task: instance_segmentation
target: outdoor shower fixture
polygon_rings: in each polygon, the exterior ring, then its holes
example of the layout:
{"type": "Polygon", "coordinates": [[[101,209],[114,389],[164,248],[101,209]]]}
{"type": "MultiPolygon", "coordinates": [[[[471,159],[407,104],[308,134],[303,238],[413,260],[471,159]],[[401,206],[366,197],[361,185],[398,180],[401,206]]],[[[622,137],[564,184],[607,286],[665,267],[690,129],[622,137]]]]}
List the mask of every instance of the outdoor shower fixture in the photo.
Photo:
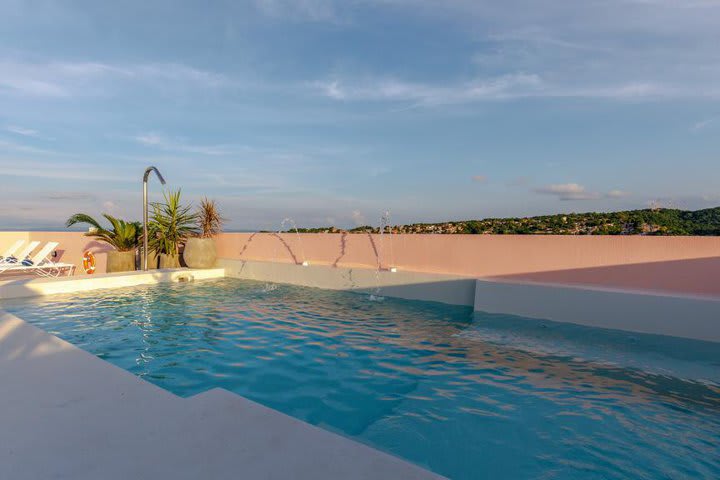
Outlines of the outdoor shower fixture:
{"type": "Polygon", "coordinates": [[[147,184],[150,173],[154,171],[163,186],[166,182],[162,175],[156,167],[150,166],[145,170],[143,178],[143,239],[142,262],[143,271],[148,271],[148,205],[147,184]]]}

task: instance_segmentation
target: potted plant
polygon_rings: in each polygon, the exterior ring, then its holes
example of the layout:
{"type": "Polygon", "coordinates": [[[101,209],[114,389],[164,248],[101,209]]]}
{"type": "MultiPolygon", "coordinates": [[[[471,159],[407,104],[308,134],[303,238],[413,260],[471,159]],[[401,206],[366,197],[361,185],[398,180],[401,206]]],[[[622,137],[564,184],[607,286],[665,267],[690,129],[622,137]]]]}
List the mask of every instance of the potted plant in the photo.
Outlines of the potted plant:
{"type": "Polygon", "coordinates": [[[213,237],[220,232],[224,221],[218,210],[216,201],[205,198],[201,201],[197,214],[196,212],[199,235],[187,239],[183,254],[183,259],[186,265],[191,268],[210,268],[214,266],[217,258],[215,241],[213,237]]]}
{"type": "Polygon", "coordinates": [[[108,244],[115,249],[107,253],[107,266],[105,270],[109,273],[131,271],[135,270],[136,250],[139,244],[142,228],[140,222],[128,222],[103,213],[104,218],[110,222],[111,228],[107,229],[101,226],[97,220],[86,214],[78,213],[70,217],[66,223],[67,228],[79,223],[89,224],[91,228],[85,235],[108,244]]]}
{"type": "Polygon", "coordinates": [[[148,226],[149,233],[148,237],[149,249],[153,251],[159,256],[160,268],[176,268],[180,267],[179,258],[180,245],[197,232],[196,223],[197,217],[190,206],[183,206],[180,201],[181,190],[164,193],[164,202],[157,202],[152,204],[153,213],[148,226]]]}

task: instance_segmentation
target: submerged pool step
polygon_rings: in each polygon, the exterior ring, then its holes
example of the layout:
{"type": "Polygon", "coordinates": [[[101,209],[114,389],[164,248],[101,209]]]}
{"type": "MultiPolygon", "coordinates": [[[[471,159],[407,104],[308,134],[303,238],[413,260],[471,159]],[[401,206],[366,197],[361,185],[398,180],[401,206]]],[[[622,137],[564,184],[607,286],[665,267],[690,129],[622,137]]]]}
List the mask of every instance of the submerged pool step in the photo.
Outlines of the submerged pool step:
{"type": "Polygon", "coordinates": [[[649,292],[637,292],[606,289],[477,280],[475,292],[475,311],[508,314],[525,317],[563,322],[593,327],[669,336],[720,343],[720,299],[662,294],[649,292]]]}
{"type": "Polygon", "coordinates": [[[310,425],[221,389],[214,389],[188,399],[176,396],[96,357],[8,313],[0,311],[0,380],[3,390],[0,401],[0,478],[18,480],[45,478],[97,479],[156,478],[191,479],[203,478],[392,479],[437,479],[441,477],[387,454],[310,425]]]}

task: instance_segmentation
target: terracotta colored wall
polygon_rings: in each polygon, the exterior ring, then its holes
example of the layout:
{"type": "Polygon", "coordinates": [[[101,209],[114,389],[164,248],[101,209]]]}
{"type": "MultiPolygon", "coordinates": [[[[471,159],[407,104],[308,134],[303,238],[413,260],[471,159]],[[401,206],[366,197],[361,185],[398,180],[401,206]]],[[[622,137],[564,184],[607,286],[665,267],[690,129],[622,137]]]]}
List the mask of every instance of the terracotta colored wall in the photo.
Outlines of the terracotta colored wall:
{"type": "Polygon", "coordinates": [[[720,237],[569,236],[475,235],[397,235],[323,234],[268,234],[224,233],[218,239],[218,253],[221,258],[301,263],[304,259],[315,265],[376,268],[380,256],[383,268],[394,267],[404,270],[497,278],[507,280],[541,282],[710,295],[720,295],[720,241],[720,237]]]}

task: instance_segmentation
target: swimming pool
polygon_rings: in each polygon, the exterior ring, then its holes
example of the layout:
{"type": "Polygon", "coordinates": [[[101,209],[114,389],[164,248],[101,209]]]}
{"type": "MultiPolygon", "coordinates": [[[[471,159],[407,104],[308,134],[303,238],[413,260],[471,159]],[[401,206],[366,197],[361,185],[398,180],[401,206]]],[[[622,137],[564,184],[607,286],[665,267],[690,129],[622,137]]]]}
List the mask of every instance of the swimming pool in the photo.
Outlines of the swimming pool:
{"type": "Polygon", "coordinates": [[[6,310],[102,358],[179,395],[188,396],[219,386],[301,419],[382,449],[452,478],[719,478],[720,470],[720,345],[472,312],[469,308],[405,300],[370,301],[366,295],[225,279],[182,284],[162,284],[33,299],[2,304],[6,310]]]}

